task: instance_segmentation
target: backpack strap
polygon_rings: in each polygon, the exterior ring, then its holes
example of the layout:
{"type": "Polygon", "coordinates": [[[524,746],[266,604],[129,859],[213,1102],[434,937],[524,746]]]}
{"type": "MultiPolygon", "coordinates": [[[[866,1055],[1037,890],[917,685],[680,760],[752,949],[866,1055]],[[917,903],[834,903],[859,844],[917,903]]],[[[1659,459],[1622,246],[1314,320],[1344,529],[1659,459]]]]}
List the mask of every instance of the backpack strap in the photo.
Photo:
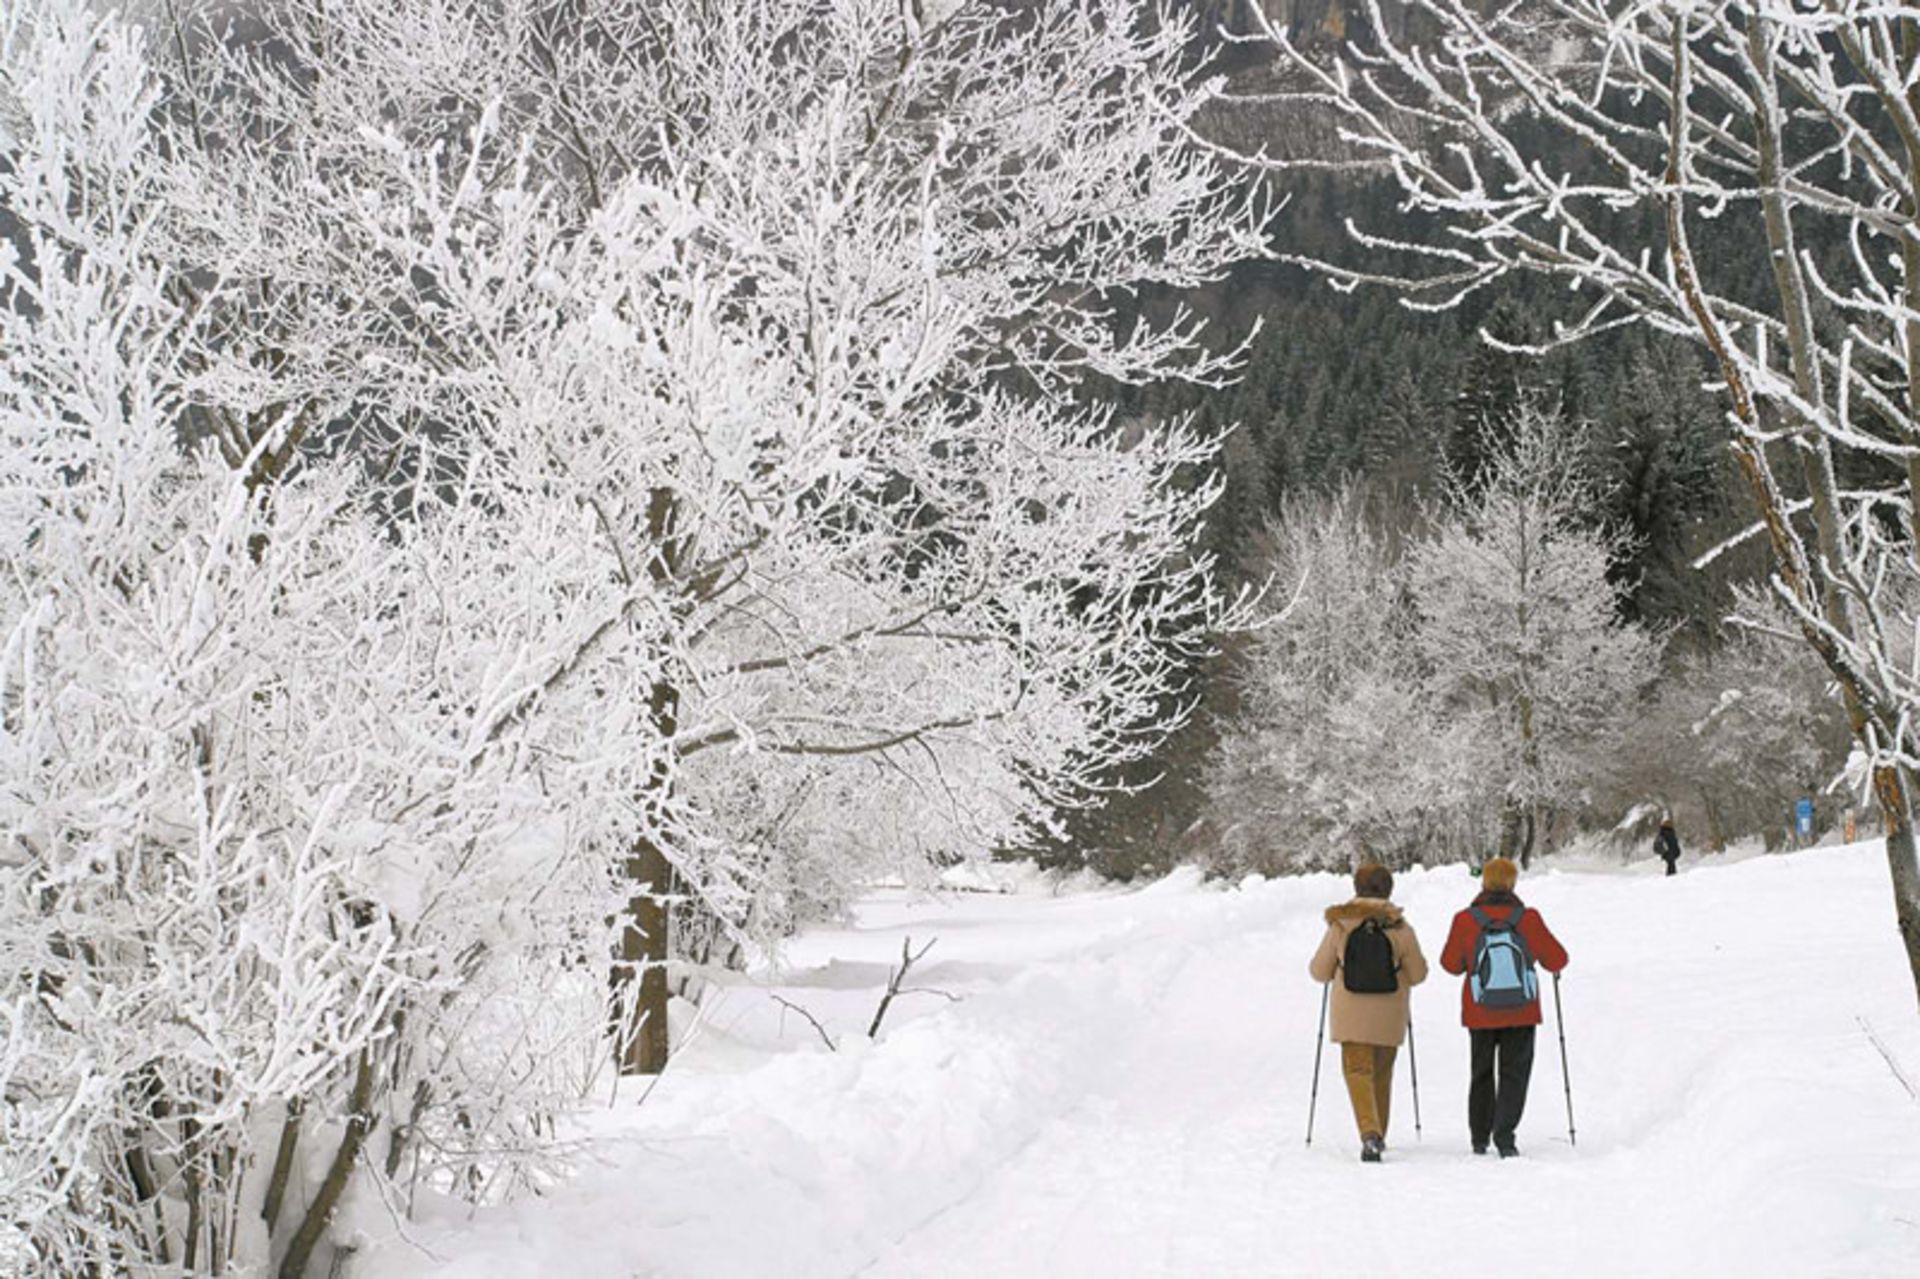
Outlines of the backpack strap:
{"type": "Polygon", "coordinates": [[[1531,946],[1520,928],[1521,923],[1528,909],[1525,905],[1520,905],[1505,923],[1513,942],[1517,946],[1525,960],[1527,966],[1530,970],[1536,962],[1531,946]]]}
{"type": "Polygon", "coordinates": [[[1496,920],[1480,907],[1470,907],[1469,912],[1482,932],[1496,924],[1505,929],[1517,931],[1521,921],[1527,912],[1528,907],[1521,905],[1506,920],[1496,920]]]}

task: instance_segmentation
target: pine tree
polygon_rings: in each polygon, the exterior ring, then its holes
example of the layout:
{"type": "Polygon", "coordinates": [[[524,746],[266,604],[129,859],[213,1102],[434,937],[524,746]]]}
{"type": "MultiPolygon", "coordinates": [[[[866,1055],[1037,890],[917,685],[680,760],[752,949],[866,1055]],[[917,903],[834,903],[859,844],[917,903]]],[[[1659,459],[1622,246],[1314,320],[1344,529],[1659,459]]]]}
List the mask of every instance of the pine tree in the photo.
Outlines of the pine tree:
{"type": "MultiPolygon", "coordinates": [[[[1484,342],[1478,343],[1461,374],[1453,402],[1444,459],[1456,480],[1470,492],[1478,490],[1491,459],[1505,444],[1505,433],[1514,421],[1529,383],[1529,359],[1484,342]]],[[[1516,301],[1504,297],[1494,305],[1479,328],[1486,334],[1507,344],[1525,342],[1534,338],[1532,321],[1516,301]]]]}
{"type": "Polygon", "coordinates": [[[1636,345],[1595,434],[1590,464],[1605,496],[1601,516],[1631,535],[1615,573],[1627,591],[1622,603],[1627,616],[1656,625],[1683,624],[1702,642],[1712,633],[1727,599],[1725,569],[1705,575],[1691,565],[1700,529],[1722,530],[1733,521],[1732,473],[1717,442],[1720,414],[1702,387],[1704,372],[1697,352],[1668,340],[1636,345]]]}

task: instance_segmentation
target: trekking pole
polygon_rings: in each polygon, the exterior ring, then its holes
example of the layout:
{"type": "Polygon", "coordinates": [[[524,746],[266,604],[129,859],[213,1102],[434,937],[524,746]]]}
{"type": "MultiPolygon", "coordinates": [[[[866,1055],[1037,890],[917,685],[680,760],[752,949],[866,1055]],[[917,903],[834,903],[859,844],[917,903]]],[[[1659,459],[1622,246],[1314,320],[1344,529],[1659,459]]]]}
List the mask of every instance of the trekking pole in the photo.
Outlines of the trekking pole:
{"type": "Polygon", "coordinates": [[[1570,1147],[1576,1145],[1574,1116],[1563,1019],[1561,1008],[1560,979],[1559,973],[1553,973],[1556,1022],[1563,1074],[1563,1086],[1565,1091],[1569,1130],[1569,1139],[1570,1147]]]}
{"type": "Polygon", "coordinates": [[[1312,1087],[1306,1137],[1306,1145],[1310,1147],[1315,1113],[1317,1106],[1317,1094],[1321,1063],[1323,1041],[1331,983],[1323,983],[1323,998],[1317,1035],[1312,1087]]]}
{"type": "Polygon", "coordinates": [[[1409,1008],[1408,1029],[1408,1047],[1417,1141],[1422,1139],[1421,1115],[1418,1086],[1417,1053],[1415,1046],[1413,1019],[1409,1008]]]}

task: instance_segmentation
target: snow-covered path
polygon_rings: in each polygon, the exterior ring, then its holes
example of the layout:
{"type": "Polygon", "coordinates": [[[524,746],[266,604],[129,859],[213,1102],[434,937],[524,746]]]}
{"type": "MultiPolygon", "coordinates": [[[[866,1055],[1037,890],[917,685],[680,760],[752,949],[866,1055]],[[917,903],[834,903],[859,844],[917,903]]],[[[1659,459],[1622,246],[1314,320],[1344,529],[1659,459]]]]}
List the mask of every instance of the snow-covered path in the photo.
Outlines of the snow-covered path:
{"type": "MultiPolygon", "coordinates": [[[[1520,1161],[1471,1157],[1464,1132],[1465,1051],[1454,980],[1439,973],[1415,998],[1424,1139],[1416,1141],[1404,1052],[1387,1163],[1361,1166],[1332,1046],[1324,1062],[1315,1144],[1303,1145],[1318,995],[1303,966],[1339,885],[1331,876],[1218,890],[1180,877],[1138,892],[875,901],[855,930],[806,938],[779,993],[812,1009],[843,1043],[834,1055],[755,987],[731,991],[696,1048],[643,1111],[610,1111],[595,1128],[606,1161],[549,1201],[426,1230],[440,1265],[389,1244],[375,1257],[375,1274],[633,1276],[1150,1276],[1332,1274],[1359,1265],[1382,1275],[1452,1276],[1484,1268],[1490,1247],[1568,1275],[1886,1275],[1910,1273],[1920,1252],[1920,1112],[1862,1029],[1864,1017],[1912,1078],[1920,1071],[1920,1025],[1890,924],[1878,850],[1862,847],[1699,867],[1669,882],[1641,870],[1552,871],[1521,883],[1574,954],[1564,985],[1580,1145],[1571,1148],[1551,1021],[1541,1038],[1520,1161]],[[906,935],[941,938],[917,980],[967,996],[956,1005],[921,996],[874,1048],[855,1043],[888,959],[906,935]]],[[[1431,953],[1471,887],[1463,869],[1405,875],[1397,893],[1431,953]]]]}
{"type": "MultiPolygon", "coordinates": [[[[1470,1225],[1493,1211],[1511,1219],[1499,1231],[1509,1255],[1571,1257],[1589,1274],[1736,1273],[1745,1259],[1797,1275],[1843,1271],[1849,1238],[1822,1197],[1784,1196],[1763,1236],[1704,1228],[1705,1221],[1741,1221],[1753,1186],[1795,1171],[1772,1163],[1765,1130],[1689,1138],[1690,1124],[1728,1106],[1714,1089],[1750,1090],[1776,1036],[1747,1023],[1712,1025],[1721,998],[1764,1014],[1767,991],[1740,970],[1765,961],[1763,927],[1711,943],[1667,990],[1649,994],[1627,1032],[1591,1044],[1580,1084],[1588,1113],[1585,1149],[1569,1147],[1557,1048],[1542,1038],[1524,1164],[1472,1158],[1466,1151],[1464,1038],[1452,1019],[1458,986],[1440,976],[1423,992],[1417,1025],[1426,1028],[1423,1116],[1431,1120],[1431,1140],[1414,1135],[1410,1071],[1399,1071],[1393,1153],[1380,1170],[1361,1166],[1333,1051],[1323,1068],[1318,1144],[1303,1144],[1316,1006],[1298,968],[1320,931],[1312,915],[1194,945],[1115,1066],[977,1191],[886,1251],[869,1272],[876,1276],[1257,1273],[1270,1267],[1327,1275],[1360,1257],[1375,1274],[1438,1275],[1465,1272],[1480,1232],[1470,1225]],[[1714,1142],[1712,1157],[1689,1157],[1690,1140],[1714,1142]]],[[[1610,1011],[1632,1007],[1616,988],[1632,982],[1631,954],[1671,927],[1584,936],[1578,918],[1611,914],[1600,902],[1550,910],[1583,962],[1568,974],[1570,1003],[1604,982],[1610,1011]]],[[[1920,1128],[1881,1144],[1834,1105],[1827,1137],[1857,1161],[1920,1154],[1920,1128]]],[[[1432,949],[1455,896],[1424,883],[1402,894],[1428,922],[1432,949]]],[[[1834,1065],[1859,1067],[1863,1089],[1885,1091],[1884,1067],[1865,1058],[1834,1065]]],[[[1845,1017],[1827,1028],[1839,1047],[1862,1050],[1860,1028],[1845,1017]]],[[[1639,892],[1694,896],[1695,881],[1635,885],[1639,892]]],[[[1779,1119],[1820,1106],[1812,1082],[1779,1119]]],[[[1581,885],[1582,896],[1606,893],[1605,882],[1581,885]]],[[[1662,917],[1687,901],[1654,901],[1662,917]]]]}
{"type": "MultiPolygon", "coordinates": [[[[875,1276],[1114,1273],[1185,1275],[1233,1273],[1254,1256],[1278,1257],[1272,1245],[1312,1220],[1312,1202],[1285,1195],[1286,1159],[1300,1159],[1304,1095],[1293,1105],[1282,1094],[1310,1059],[1313,1020],[1271,1015],[1282,1006],[1266,956],[1283,954],[1295,930],[1254,931],[1222,938],[1186,950],[1178,972],[1157,999],[1143,1007],[1126,1050],[1073,1107],[1054,1119],[974,1193],[900,1241],[870,1267],[875,1276]]],[[[1328,1118],[1336,1127],[1322,1129],[1322,1150],[1346,1145],[1337,1076],[1329,1071],[1328,1118]]]]}

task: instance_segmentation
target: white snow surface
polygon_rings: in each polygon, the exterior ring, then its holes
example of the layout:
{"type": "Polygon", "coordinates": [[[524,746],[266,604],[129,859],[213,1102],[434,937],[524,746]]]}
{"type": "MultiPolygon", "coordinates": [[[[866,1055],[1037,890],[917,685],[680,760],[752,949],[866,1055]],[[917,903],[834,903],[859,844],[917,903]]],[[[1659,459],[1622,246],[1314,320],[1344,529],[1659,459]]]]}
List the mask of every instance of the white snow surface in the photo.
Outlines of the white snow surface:
{"type": "MultiPolygon", "coordinates": [[[[1868,844],[1736,861],[1692,860],[1670,881],[1656,864],[1537,871],[1520,884],[1572,953],[1562,989],[1579,1145],[1571,1146],[1550,999],[1517,1161],[1471,1156],[1465,1126],[1467,1048],[1456,980],[1439,971],[1414,999],[1423,1134],[1417,1136],[1404,1049],[1385,1164],[1362,1166],[1332,1044],[1321,1072],[1315,1141],[1304,1143],[1320,992],[1304,971],[1327,904],[1347,895],[1335,876],[1208,886],[1188,871],[1135,890],[875,895],[848,929],[812,933],[791,946],[782,967],[723,990],[646,1103],[630,1079],[610,1106],[584,1116],[578,1176],[544,1198],[476,1212],[431,1207],[398,1238],[390,1222],[369,1223],[360,1275],[443,1279],[713,1277],[1464,1275],[1497,1263],[1567,1276],[1884,1276],[1914,1274],[1920,1252],[1920,1107],[1872,1043],[1869,1026],[1908,1078],[1920,1084],[1920,1021],[1892,922],[1883,853],[1868,844]],[[905,938],[939,940],[908,981],[962,997],[913,994],[895,1003],[877,1044],[863,1038],[887,970],[905,938]],[[835,1054],[774,993],[807,1007],[841,1044],[835,1054]]],[[[1475,883],[1457,867],[1403,874],[1396,892],[1432,958],[1475,883]]]]}

